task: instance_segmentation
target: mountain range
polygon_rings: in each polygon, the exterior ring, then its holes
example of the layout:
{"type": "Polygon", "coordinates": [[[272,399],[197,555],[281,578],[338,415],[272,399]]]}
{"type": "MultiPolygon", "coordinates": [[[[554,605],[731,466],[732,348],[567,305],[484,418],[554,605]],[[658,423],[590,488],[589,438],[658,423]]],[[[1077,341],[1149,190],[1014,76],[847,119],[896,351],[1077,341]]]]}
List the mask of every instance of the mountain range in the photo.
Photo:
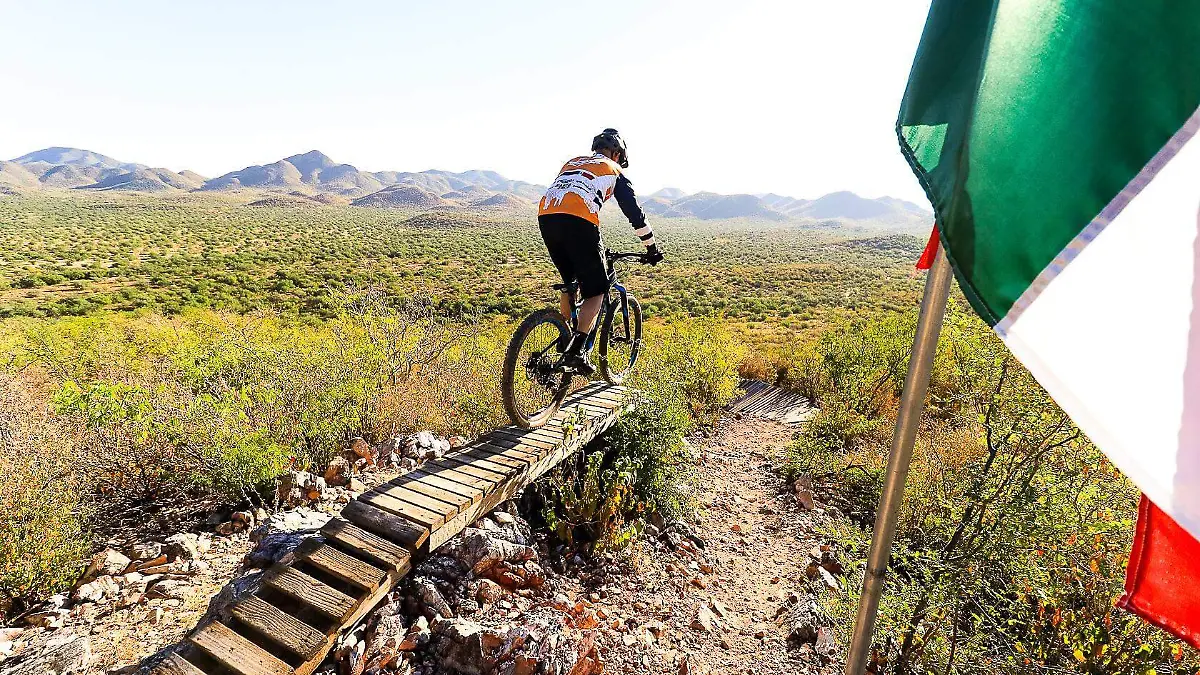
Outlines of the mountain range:
{"type": "MultiPolygon", "coordinates": [[[[117,160],[102,154],[76,148],[52,147],[0,162],[0,193],[60,189],[165,193],[185,191],[266,193],[250,205],[272,206],[347,202],[355,206],[382,208],[449,209],[468,207],[511,210],[530,208],[544,192],[545,186],[508,179],[493,171],[474,170],[458,173],[435,170],[416,172],[381,171],[372,173],[335,161],[317,150],[284,158],[269,164],[250,166],[209,179],[187,170],[180,172],[117,160]]],[[[867,199],[850,192],[836,192],[811,200],[773,194],[741,194],[725,195],[708,192],[690,194],[669,187],[642,198],[644,210],[660,217],[687,217],[703,219],[756,218],[782,221],[796,219],[875,221],[898,225],[926,225],[933,214],[916,204],[888,197],[867,199]]]]}

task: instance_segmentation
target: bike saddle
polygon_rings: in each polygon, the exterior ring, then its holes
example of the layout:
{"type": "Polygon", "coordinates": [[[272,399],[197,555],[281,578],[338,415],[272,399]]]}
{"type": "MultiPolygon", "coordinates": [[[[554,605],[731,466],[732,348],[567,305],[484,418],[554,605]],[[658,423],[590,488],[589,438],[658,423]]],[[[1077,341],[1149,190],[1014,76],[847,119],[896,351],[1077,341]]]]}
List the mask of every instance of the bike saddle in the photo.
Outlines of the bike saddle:
{"type": "Polygon", "coordinates": [[[575,292],[578,288],[578,283],[560,284],[554,284],[552,287],[554,290],[568,292],[575,292]]]}

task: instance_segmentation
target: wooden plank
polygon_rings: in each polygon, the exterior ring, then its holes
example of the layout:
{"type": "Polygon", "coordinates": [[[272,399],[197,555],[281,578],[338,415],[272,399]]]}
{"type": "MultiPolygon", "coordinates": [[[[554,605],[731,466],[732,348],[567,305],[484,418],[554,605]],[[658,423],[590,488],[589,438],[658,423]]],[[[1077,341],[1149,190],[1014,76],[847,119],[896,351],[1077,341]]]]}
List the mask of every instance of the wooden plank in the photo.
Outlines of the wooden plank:
{"type": "MultiPolygon", "coordinates": [[[[408,567],[398,570],[390,570],[384,582],[380,587],[363,598],[352,612],[341,621],[343,627],[356,625],[368,612],[373,610],[379,603],[396,585],[408,573],[408,567]]],[[[306,660],[295,668],[295,675],[309,675],[318,668],[334,645],[341,631],[333,631],[326,638],[324,643],[316,654],[306,660]]]]}
{"type": "Polygon", "coordinates": [[[517,471],[524,469],[525,465],[514,467],[489,459],[469,456],[463,453],[459,453],[452,456],[448,456],[444,459],[454,462],[459,462],[465,465],[488,470],[506,477],[517,471]]]}
{"type": "Polygon", "coordinates": [[[514,470],[522,470],[528,466],[530,459],[520,458],[505,454],[501,449],[489,449],[485,446],[476,446],[464,452],[456,454],[457,456],[476,459],[483,459],[505,465],[514,470]]]}
{"type": "Polygon", "coordinates": [[[333,518],[321,529],[321,534],[328,540],[334,541],[348,548],[356,551],[376,561],[389,570],[401,570],[402,574],[407,572],[411,565],[411,553],[399,546],[370,532],[363,530],[340,518],[333,518]]]}
{"type": "Polygon", "coordinates": [[[546,449],[526,445],[520,440],[514,437],[504,434],[494,432],[487,437],[486,444],[490,446],[505,449],[516,448],[528,454],[532,455],[535,460],[545,455],[546,449]]]}
{"type": "Polygon", "coordinates": [[[378,568],[325,544],[315,544],[310,546],[301,545],[312,550],[302,550],[300,558],[313,566],[368,591],[374,591],[386,576],[386,571],[378,568]]]}
{"type": "Polygon", "coordinates": [[[491,471],[478,467],[474,467],[465,462],[447,457],[444,457],[438,460],[426,463],[423,467],[426,471],[435,470],[441,473],[442,468],[448,469],[484,480],[489,482],[488,490],[496,483],[506,478],[508,474],[491,471]]]}
{"type": "Polygon", "coordinates": [[[431,532],[428,528],[387,512],[356,499],[345,506],[342,512],[343,517],[362,528],[375,533],[403,546],[415,550],[425,542],[431,532]]]}
{"type": "Polygon", "coordinates": [[[418,506],[383,493],[376,489],[358,496],[358,501],[369,504],[429,528],[435,528],[445,522],[445,515],[422,508],[418,506]]]}
{"type": "Polygon", "coordinates": [[[442,514],[444,518],[453,516],[458,512],[459,506],[465,499],[454,494],[449,495],[457,502],[447,502],[431,497],[417,489],[422,483],[417,481],[406,485],[394,485],[386,483],[377,487],[373,491],[413,504],[426,510],[442,514]]]}
{"type": "MultiPolygon", "coordinates": [[[[470,494],[460,494],[435,485],[417,480],[401,483],[395,480],[386,484],[389,488],[393,487],[411,491],[424,495],[439,502],[452,506],[456,512],[477,499],[470,494]]],[[[379,489],[390,493],[390,490],[385,490],[383,485],[379,489]]]]}
{"type": "Polygon", "coordinates": [[[543,451],[555,449],[559,444],[561,438],[551,440],[546,436],[553,436],[549,434],[545,435],[538,434],[518,433],[507,432],[503,430],[499,430],[492,435],[492,438],[504,438],[520,444],[516,447],[525,446],[529,446],[543,451]]]}
{"type": "Polygon", "coordinates": [[[231,611],[238,620],[300,657],[307,658],[313,656],[325,641],[327,635],[304,623],[257,596],[248,596],[236,604],[231,611]]]}
{"type": "Polygon", "coordinates": [[[436,465],[444,466],[448,466],[458,471],[497,483],[507,478],[511,474],[506,468],[503,471],[474,464],[451,456],[447,456],[436,461],[436,465]]]}
{"type": "Polygon", "coordinates": [[[416,469],[390,482],[393,485],[411,488],[415,485],[432,486],[465,499],[472,503],[479,500],[484,495],[482,490],[416,469]]]}
{"type": "Polygon", "coordinates": [[[537,461],[543,454],[539,449],[523,446],[519,443],[507,444],[497,444],[492,436],[485,441],[469,447],[473,450],[477,449],[527,462],[537,461]]]}
{"type": "Polygon", "coordinates": [[[467,488],[479,490],[483,495],[494,486],[494,481],[479,478],[475,476],[457,471],[455,467],[447,465],[426,464],[419,469],[408,474],[413,475],[419,472],[422,476],[421,480],[426,482],[425,476],[435,476],[451,482],[459,484],[467,488]]]}
{"type": "Polygon", "coordinates": [[[613,413],[612,408],[606,408],[586,401],[582,401],[574,405],[574,409],[582,409],[587,413],[589,417],[598,417],[603,418],[613,413]]]}
{"type": "Polygon", "coordinates": [[[163,659],[153,672],[154,675],[206,675],[203,671],[183,658],[179,653],[172,652],[163,659]]]}
{"type": "Polygon", "coordinates": [[[569,443],[538,461],[531,464],[529,469],[497,485],[484,499],[465,510],[432,533],[429,544],[431,550],[440,546],[484,514],[490,512],[498,504],[510,498],[520,490],[535,480],[583,444],[582,439],[578,439],[569,443]]]}
{"type": "Polygon", "coordinates": [[[190,637],[190,641],[225,666],[242,675],[292,675],[292,668],[257,645],[236,633],[227,626],[218,622],[212,622],[190,637]]]}
{"type": "Polygon", "coordinates": [[[278,565],[266,574],[264,584],[308,605],[333,618],[340,620],[348,614],[355,606],[354,599],[306,574],[290,566],[278,565]]]}
{"type": "Polygon", "coordinates": [[[596,400],[614,404],[618,406],[625,404],[628,398],[626,392],[616,392],[612,390],[601,390],[590,395],[588,400],[596,400]]]}
{"type": "Polygon", "coordinates": [[[553,431],[551,431],[541,428],[534,430],[521,430],[509,428],[495,430],[488,438],[503,438],[515,440],[522,443],[530,439],[553,443],[557,440],[553,431]]]}

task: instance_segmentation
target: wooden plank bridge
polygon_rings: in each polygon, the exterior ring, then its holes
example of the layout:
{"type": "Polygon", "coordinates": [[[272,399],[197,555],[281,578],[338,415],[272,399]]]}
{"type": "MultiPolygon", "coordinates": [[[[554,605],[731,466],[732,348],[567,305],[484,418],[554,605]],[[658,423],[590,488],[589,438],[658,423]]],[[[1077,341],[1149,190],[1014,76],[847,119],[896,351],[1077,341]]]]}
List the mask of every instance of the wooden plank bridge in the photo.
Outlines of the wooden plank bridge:
{"type": "Polygon", "coordinates": [[[594,382],[571,395],[554,418],[542,429],[526,430],[511,426],[499,429],[454,452],[360,495],[321,530],[322,537],[309,540],[264,575],[259,592],[236,603],[230,621],[203,624],[153,671],[155,675],[308,675],[322,662],[341,632],[363,618],[411,569],[415,561],[432,551],[606,430],[628,406],[625,388],[594,382]]]}

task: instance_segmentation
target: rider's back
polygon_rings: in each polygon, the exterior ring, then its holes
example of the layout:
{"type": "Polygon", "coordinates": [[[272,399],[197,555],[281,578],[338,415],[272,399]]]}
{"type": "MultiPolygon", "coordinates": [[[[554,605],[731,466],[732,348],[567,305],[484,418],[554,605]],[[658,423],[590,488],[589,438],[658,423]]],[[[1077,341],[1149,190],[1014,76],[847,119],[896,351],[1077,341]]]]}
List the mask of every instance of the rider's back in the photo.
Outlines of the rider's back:
{"type": "Polygon", "coordinates": [[[592,155],[577,157],[567,162],[542,198],[539,205],[539,215],[566,214],[578,217],[597,225],[599,224],[599,212],[604,203],[613,196],[621,171],[617,163],[598,152],[592,155]]]}

